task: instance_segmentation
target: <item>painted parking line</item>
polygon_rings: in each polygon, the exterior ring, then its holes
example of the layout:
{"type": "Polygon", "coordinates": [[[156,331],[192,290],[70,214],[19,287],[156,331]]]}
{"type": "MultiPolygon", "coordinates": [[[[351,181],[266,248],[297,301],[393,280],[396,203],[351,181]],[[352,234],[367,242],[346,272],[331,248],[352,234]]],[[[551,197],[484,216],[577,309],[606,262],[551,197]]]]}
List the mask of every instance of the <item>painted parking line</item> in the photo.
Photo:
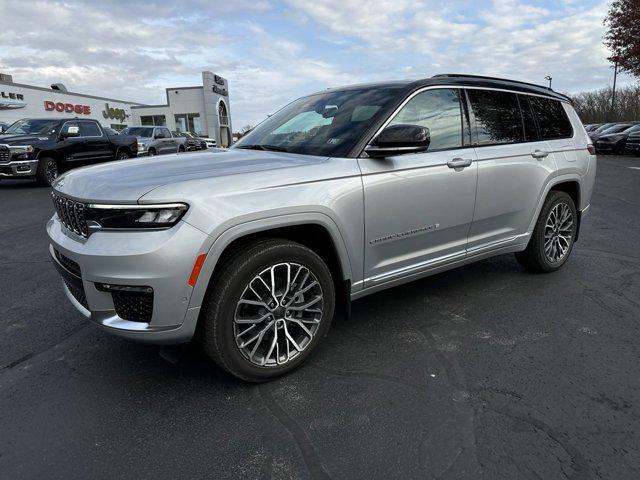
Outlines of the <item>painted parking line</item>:
{"type": "Polygon", "coordinates": [[[629,169],[640,170],[640,167],[628,167],[629,169]]]}

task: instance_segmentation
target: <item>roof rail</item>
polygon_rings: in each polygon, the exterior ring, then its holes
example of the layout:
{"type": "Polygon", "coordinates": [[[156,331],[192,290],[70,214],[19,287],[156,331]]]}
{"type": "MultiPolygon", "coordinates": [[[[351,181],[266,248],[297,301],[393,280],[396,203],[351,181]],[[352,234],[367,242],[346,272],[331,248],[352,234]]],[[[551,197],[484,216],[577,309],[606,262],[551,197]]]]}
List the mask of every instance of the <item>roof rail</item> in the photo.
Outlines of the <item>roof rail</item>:
{"type": "Polygon", "coordinates": [[[571,102],[571,98],[564,94],[555,91],[550,87],[533,83],[510,79],[497,77],[479,75],[467,74],[458,74],[454,73],[452,74],[437,74],[432,76],[431,78],[451,77],[464,78],[468,78],[483,79],[500,81],[511,82],[535,87],[550,91],[557,95],[562,96],[571,102]]]}

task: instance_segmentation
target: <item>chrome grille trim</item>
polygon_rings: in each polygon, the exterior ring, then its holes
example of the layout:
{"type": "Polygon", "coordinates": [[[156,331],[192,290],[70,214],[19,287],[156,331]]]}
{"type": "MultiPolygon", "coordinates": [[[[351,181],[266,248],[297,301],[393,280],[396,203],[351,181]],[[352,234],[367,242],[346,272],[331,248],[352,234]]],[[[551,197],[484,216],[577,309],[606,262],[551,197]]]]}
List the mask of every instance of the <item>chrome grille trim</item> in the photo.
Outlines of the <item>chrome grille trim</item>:
{"type": "Polygon", "coordinates": [[[57,215],[63,225],[69,230],[83,237],[88,238],[88,228],[85,216],[85,210],[86,206],[84,203],[75,201],[61,196],[52,191],[52,198],[57,215]]]}

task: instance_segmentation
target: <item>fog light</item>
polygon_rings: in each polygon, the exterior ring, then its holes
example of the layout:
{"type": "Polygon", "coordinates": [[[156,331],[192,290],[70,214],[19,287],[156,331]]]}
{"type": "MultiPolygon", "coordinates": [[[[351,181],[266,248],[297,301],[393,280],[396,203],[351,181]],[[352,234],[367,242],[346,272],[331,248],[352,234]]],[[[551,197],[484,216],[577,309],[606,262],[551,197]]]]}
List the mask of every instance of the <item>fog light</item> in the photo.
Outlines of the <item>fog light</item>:
{"type": "Polygon", "coordinates": [[[128,292],[149,293],[153,293],[153,288],[149,286],[130,286],[109,284],[99,283],[95,283],[96,287],[98,291],[113,292],[128,292]]]}
{"type": "Polygon", "coordinates": [[[17,171],[20,172],[29,172],[31,169],[32,168],[28,165],[18,165],[17,167],[17,171]]]}

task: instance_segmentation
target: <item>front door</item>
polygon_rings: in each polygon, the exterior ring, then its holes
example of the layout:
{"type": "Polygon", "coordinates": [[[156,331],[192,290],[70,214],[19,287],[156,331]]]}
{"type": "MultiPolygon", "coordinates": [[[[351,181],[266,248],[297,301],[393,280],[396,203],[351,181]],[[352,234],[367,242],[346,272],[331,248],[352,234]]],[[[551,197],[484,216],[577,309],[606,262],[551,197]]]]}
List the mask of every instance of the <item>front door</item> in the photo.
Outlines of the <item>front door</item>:
{"type": "Polygon", "coordinates": [[[424,126],[430,129],[431,142],[427,152],[384,158],[358,158],[363,177],[365,214],[365,288],[426,270],[431,267],[466,256],[467,236],[473,215],[476,190],[477,166],[474,149],[470,145],[470,138],[459,89],[434,88],[423,91],[410,98],[388,124],[411,124],[424,126]]]}

